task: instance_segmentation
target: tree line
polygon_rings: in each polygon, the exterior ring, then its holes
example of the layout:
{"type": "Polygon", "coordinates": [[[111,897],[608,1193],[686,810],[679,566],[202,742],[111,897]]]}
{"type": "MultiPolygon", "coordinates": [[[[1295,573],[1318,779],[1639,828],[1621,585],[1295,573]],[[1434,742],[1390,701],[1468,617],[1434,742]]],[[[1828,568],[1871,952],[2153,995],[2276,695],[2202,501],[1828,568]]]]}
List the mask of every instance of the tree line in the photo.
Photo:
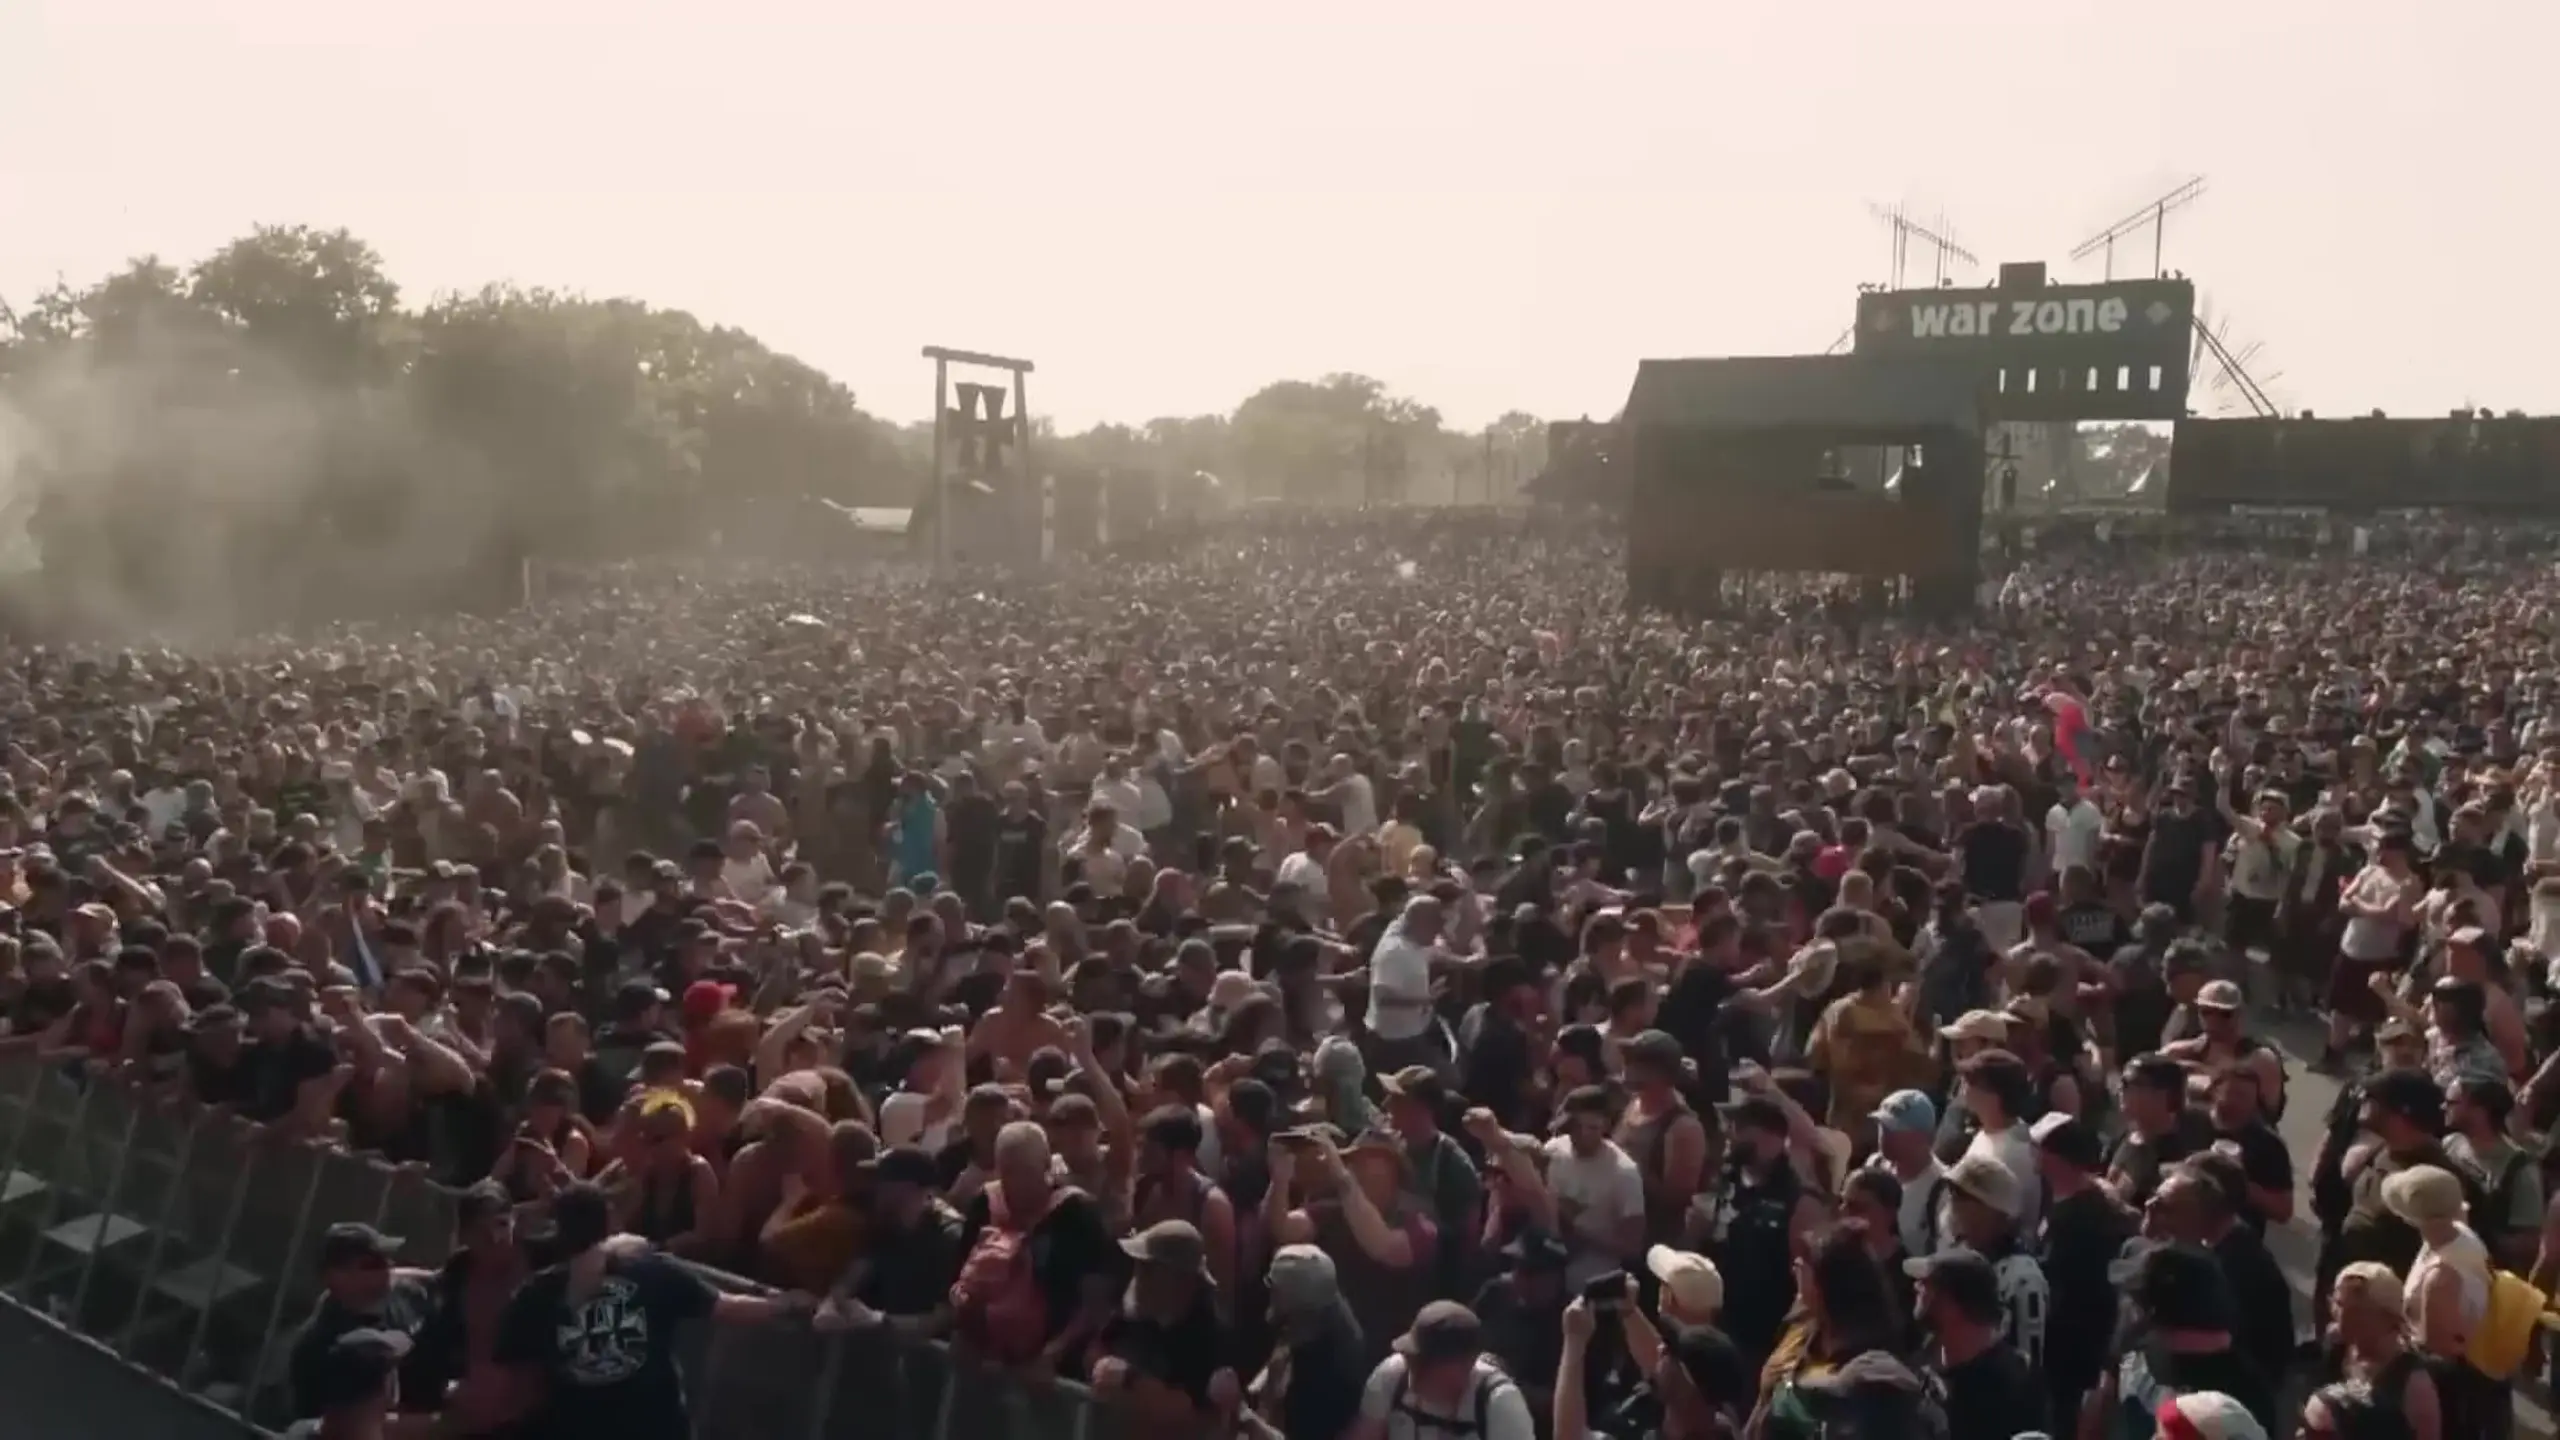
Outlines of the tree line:
{"type": "MultiPolygon", "coordinates": [[[[410,306],[371,245],[343,229],[263,226],[184,269],[147,256],[82,286],[63,281],[0,310],[0,481],[42,548],[165,590],[190,582],[166,571],[174,530],[233,570],[308,564],[315,545],[370,573],[421,567],[422,550],[507,561],[530,554],[633,555],[682,545],[746,502],[821,497],[849,505],[913,505],[929,478],[930,423],[897,424],[866,412],[845,384],[743,331],[642,302],[500,283],[410,306]]],[[[1451,433],[1436,410],[1362,375],[1340,374],[1267,384],[1227,414],[1166,417],[1063,434],[1035,420],[1033,468],[1051,474],[1144,475],[1250,496],[1307,501],[1464,500],[1511,493],[1543,464],[1544,424],[1519,412],[1476,434],[1451,433]]]]}

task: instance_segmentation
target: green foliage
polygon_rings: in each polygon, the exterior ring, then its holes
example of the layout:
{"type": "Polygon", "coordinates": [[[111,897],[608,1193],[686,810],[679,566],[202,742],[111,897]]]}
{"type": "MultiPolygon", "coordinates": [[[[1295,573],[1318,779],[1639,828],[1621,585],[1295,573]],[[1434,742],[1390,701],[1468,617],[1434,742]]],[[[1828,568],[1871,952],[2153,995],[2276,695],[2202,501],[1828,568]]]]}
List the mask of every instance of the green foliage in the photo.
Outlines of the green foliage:
{"type": "MultiPolygon", "coordinates": [[[[200,548],[233,566],[292,565],[316,544],[378,568],[431,546],[499,554],[629,554],[690,542],[747,499],[909,506],[926,490],[931,425],[887,423],[864,412],[844,384],[742,331],[637,301],[500,285],[408,306],[370,244],[342,229],[264,226],[183,270],[149,255],[82,288],[59,282],[0,315],[0,487],[41,493],[39,543],[110,563],[164,551],[174,503],[221,517],[200,548]]],[[[1435,410],[1357,374],[1265,385],[1230,414],[1163,418],[1034,437],[1034,472],[1162,481],[1220,493],[1318,503],[1477,497],[1477,477],[1491,475],[1484,435],[1446,433],[1435,410]]],[[[1540,422],[1515,411],[1491,429],[1514,478],[1527,473],[1525,447],[1543,442],[1540,422]]]]}

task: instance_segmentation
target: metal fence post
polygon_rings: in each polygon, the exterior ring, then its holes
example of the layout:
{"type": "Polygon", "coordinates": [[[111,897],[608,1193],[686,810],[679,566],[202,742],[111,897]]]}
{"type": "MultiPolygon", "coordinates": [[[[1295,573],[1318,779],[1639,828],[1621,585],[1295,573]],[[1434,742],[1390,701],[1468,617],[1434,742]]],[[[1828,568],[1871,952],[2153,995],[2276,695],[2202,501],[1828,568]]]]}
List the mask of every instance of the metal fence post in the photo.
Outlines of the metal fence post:
{"type": "Polygon", "coordinates": [[[710,1327],[705,1342],[701,1376],[688,1395],[693,1412],[691,1429],[697,1440],[716,1440],[708,1426],[708,1401],[716,1393],[714,1378],[719,1371],[727,1328],[714,1319],[703,1322],[710,1327]]]}
{"type": "MultiPolygon", "coordinates": [[[[184,1200],[189,1196],[188,1183],[199,1136],[203,1133],[208,1116],[198,1114],[191,1116],[173,1163],[173,1178],[158,1215],[151,1217],[153,1232],[150,1247],[136,1289],[146,1298],[159,1280],[167,1252],[169,1233],[176,1227],[184,1200]]],[[[113,1345],[119,1355],[130,1356],[148,1305],[139,1297],[113,1345]]]]}
{"type": "MultiPolygon", "coordinates": [[[[85,1327],[86,1307],[94,1276],[109,1246],[108,1222],[119,1217],[115,1208],[120,1199],[141,1119],[139,1097],[125,1094],[126,1118],[121,1140],[95,1215],[89,1243],[74,1291],[72,1306],[75,1328],[85,1327]]],[[[97,1084],[115,1083],[101,1080],[97,1084]]]]}
{"type": "Polygon", "coordinates": [[[43,1083],[46,1066],[30,1058],[26,1065],[27,1081],[17,1099],[16,1123],[10,1128],[5,1147],[0,1149],[0,1203],[10,1198],[6,1191],[6,1185],[15,1172],[15,1161],[35,1110],[37,1092],[43,1083]]]}
{"type": "MultiPolygon", "coordinates": [[[[215,1238],[211,1253],[217,1263],[228,1264],[249,1191],[251,1178],[258,1166],[255,1149],[244,1144],[240,1149],[240,1162],[231,1188],[219,1234],[215,1238]]],[[[179,1371],[183,1376],[202,1354],[217,1304],[210,1298],[200,1311],[179,1371]]],[[[231,1120],[208,1118],[207,1123],[230,1124],[231,1120]]],[[[276,1283],[281,1286],[283,1277],[277,1277],[276,1283]]]]}
{"type": "Polygon", "coordinates": [[[956,1351],[947,1352],[947,1373],[935,1421],[928,1440],[948,1440],[952,1427],[957,1400],[964,1378],[963,1361],[956,1351]]]}
{"type": "MultiPolygon", "coordinates": [[[[267,1382],[267,1367],[276,1331],[281,1322],[291,1290],[291,1276],[280,1272],[273,1280],[275,1291],[250,1372],[240,1410],[244,1417],[252,1414],[267,1382]]],[[[280,1269],[288,1267],[299,1253],[301,1241],[312,1222],[315,1205],[326,1169],[325,1160],[314,1164],[290,1234],[293,1238],[280,1269]]]]}
{"type": "Polygon", "coordinates": [[[806,1433],[808,1440],[825,1440],[825,1426],[831,1412],[832,1401],[840,1379],[847,1336],[841,1332],[829,1338],[806,1433]]]}
{"type": "MultiPolygon", "coordinates": [[[[38,1207],[39,1217],[36,1221],[23,1263],[7,1288],[13,1291],[22,1290],[36,1275],[44,1255],[44,1234],[60,1222],[65,1188],[62,1164],[56,1164],[55,1174],[36,1177],[46,1183],[46,1190],[38,1207]]],[[[90,1101],[96,1090],[96,1082],[79,1086],[79,1099],[64,1123],[61,1155],[69,1156],[73,1147],[80,1143],[90,1101]]],[[[31,1093],[29,1102],[31,1109],[35,1099],[31,1093]]]]}

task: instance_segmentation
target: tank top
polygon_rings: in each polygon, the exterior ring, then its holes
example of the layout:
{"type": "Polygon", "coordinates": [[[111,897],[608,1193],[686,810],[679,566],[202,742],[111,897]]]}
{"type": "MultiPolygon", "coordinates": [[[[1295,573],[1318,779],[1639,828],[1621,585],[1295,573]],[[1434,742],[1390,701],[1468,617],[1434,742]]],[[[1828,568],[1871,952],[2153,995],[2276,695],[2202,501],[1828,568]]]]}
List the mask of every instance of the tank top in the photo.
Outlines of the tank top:
{"type": "Polygon", "coordinates": [[[2368,1162],[2350,1183],[2350,1207],[2340,1232],[2339,1265],[2370,1260],[2385,1264],[2397,1272],[2407,1271],[2423,1247],[2419,1231],[2390,1211],[2382,1199],[2383,1182],[2392,1174],[2415,1165],[2435,1165],[2457,1175],[2461,1173],[2441,1148],[2430,1142],[2406,1160],[2383,1153],[2368,1162]]]}
{"type": "MultiPolygon", "coordinates": [[[[1308,1212],[1316,1232],[1316,1244],[1335,1260],[1340,1294],[1363,1331],[1364,1364],[1372,1369],[1386,1358],[1395,1339],[1408,1329],[1419,1310],[1431,1300],[1436,1267],[1426,1255],[1411,1267],[1396,1270],[1372,1258],[1359,1244],[1337,1200],[1324,1200],[1310,1206],[1308,1212]]],[[[1412,1219],[1402,1211],[1387,1218],[1389,1225],[1410,1230],[1412,1219]]]]}
{"type": "Polygon", "coordinates": [[[2461,1336],[2464,1341],[2486,1316],[2490,1291],[2490,1276],[2493,1266],[2483,1241],[2467,1226],[2463,1226],[2453,1241],[2440,1248],[2422,1245],[2407,1271],[2404,1287],[2406,1313],[2413,1333],[2419,1333],[2421,1297],[2424,1289],[2437,1270],[2452,1269],[2460,1279],[2461,1336]]]}
{"type": "Polygon", "coordinates": [[[651,1241],[660,1244],[693,1230],[696,1224],[691,1170],[689,1165],[671,1185],[654,1174],[643,1181],[639,1208],[635,1220],[635,1231],[651,1241]]]}
{"type": "Polygon", "coordinates": [[[1684,1206],[1663,1197],[1660,1188],[1665,1172],[1668,1133],[1677,1120],[1692,1113],[1686,1103],[1675,1096],[1671,1107],[1639,1123],[1622,1118],[1614,1137],[1617,1144],[1635,1163],[1646,1184],[1647,1232],[1650,1243],[1668,1243],[1677,1238],[1684,1222],[1684,1206]]]}
{"type": "Polygon", "coordinates": [[[1131,1210],[1132,1225],[1140,1229],[1163,1220],[1178,1219],[1199,1227],[1206,1207],[1206,1201],[1215,1184],[1204,1173],[1186,1172],[1189,1184],[1168,1186],[1160,1176],[1143,1175],[1134,1183],[1131,1210]]]}
{"type": "Polygon", "coordinates": [[[1725,1329],[1746,1354],[1763,1352],[1773,1347],[1795,1298],[1789,1237],[1803,1183],[1793,1166],[1781,1160],[1764,1180],[1752,1182],[1738,1166],[1727,1167],[1717,1204],[1713,1255],[1726,1280],[1725,1329]]]}

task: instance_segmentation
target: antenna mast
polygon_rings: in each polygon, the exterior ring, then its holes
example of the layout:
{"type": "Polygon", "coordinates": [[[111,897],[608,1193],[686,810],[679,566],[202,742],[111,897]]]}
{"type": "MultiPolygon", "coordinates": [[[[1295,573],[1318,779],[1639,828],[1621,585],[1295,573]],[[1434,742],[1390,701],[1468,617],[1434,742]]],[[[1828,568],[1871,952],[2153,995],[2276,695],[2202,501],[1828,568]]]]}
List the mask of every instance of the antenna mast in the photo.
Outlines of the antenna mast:
{"type": "Polygon", "coordinates": [[[2206,189],[2206,177],[2199,175],[2189,179],[2092,236],[2070,252],[2070,260],[2081,261],[2098,254],[2104,257],[2104,278],[2112,281],[2114,252],[2117,240],[2137,237],[2148,228],[2154,243],[2154,276],[2162,275],[2166,216],[2200,197],[2206,189]]]}
{"type": "Polygon", "coordinates": [[[1868,207],[1871,214],[1886,226],[1892,238],[1892,250],[1889,289],[1907,288],[1909,246],[1914,239],[1930,247],[1934,253],[1933,283],[1943,285],[1947,280],[1951,259],[1976,268],[1982,263],[1971,251],[1946,233],[1950,228],[1942,215],[1937,219],[1933,228],[1911,219],[1904,204],[1887,207],[1870,202],[1868,207]]]}

